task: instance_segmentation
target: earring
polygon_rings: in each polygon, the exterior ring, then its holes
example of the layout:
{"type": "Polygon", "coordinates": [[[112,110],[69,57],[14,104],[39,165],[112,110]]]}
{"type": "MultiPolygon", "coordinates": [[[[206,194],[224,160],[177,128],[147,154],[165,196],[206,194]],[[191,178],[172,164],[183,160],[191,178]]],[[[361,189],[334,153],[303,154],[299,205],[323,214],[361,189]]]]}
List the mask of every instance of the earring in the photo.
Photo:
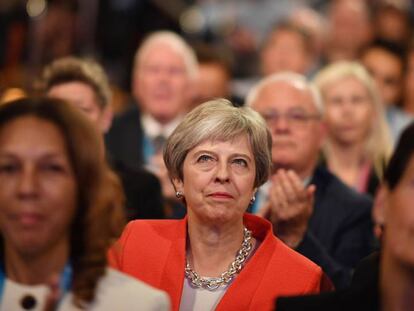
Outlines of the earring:
{"type": "Polygon", "coordinates": [[[181,191],[177,191],[175,195],[177,196],[175,197],[179,199],[183,198],[183,193],[181,191]]]}
{"type": "Polygon", "coordinates": [[[255,195],[253,195],[250,201],[250,204],[254,204],[254,203],[256,199],[255,195]]]}

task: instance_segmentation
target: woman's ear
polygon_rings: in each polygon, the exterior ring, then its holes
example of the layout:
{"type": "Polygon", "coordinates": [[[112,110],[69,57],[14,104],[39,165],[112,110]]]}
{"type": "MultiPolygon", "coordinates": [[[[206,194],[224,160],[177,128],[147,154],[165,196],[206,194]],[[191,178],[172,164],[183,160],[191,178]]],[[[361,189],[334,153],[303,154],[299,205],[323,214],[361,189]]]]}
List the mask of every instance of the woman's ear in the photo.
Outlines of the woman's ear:
{"type": "Polygon", "coordinates": [[[382,234],[383,228],[386,221],[386,218],[388,205],[387,200],[388,202],[389,191],[386,185],[382,184],[379,188],[374,199],[374,202],[372,212],[372,216],[374,224],[374,233],[377,238],[380,238],[382,234]]]}
{"type": "Polygon", "coordinates": [[[176,192],[180,192],[183,193],[184,189],[182,180],[178,178],[172,178],[171,181],[176,192]]]}

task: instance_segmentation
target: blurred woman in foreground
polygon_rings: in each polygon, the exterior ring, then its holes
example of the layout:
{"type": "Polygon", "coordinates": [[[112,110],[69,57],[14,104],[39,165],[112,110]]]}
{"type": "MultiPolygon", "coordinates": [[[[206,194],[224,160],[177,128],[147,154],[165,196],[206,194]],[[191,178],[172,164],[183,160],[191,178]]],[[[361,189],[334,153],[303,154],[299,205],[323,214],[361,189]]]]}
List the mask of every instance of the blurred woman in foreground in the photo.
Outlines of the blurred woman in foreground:
{"type": "Polygon", "coordinates": [[[111,250],[110,255],[113,266],[169,293],[174,310],[270,310],[275,297],[286,294],[319,292],[323,275],[320,268],[304,257],[292,250],[274,236],[271,223],[259,217],[244,213],[253,200],[257,189],[268,179],[271,160],[271,136],[264,121],[258,113],[247,107],[237,108],[225,100],[214,100],[200,105],[189,113],[169,137],[164,152],[164,160],[178,197],[182,199],[187,208],[187,218],[180,220],[142,220],[129,223],[120,240],[111,250]]]}
{"type": "Polygon", "coordinates": [[[97,310],[133,310],[137,305],[146,310],[168,309],[168,299],[161,293],[127,276],[106,267],[106,251],[111,242],[121,232],[123,223],[122,198],[118,181],[107,167],[104,159],[102,141],[92,124],[76,110],[64,102],[54,99],[23,99],[0,107],[0,253],[0,278],[1,310],[55,310],[74,310],[78,309],[97,310]]]}

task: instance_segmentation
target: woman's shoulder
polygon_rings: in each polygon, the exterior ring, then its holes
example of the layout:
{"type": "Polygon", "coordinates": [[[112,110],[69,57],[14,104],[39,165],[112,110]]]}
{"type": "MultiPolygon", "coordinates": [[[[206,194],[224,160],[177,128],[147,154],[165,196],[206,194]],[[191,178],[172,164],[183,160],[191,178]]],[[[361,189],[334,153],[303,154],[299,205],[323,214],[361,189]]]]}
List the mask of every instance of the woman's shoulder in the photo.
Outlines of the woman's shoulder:
{"type": "Polygon", "coordinates": [[[283,262],[284,266],[288,266],[293,268],[300,273],[308,272],[309,274],[313,274],[322,275],[322,271],[320,267],[309,259],[304,256],[296,251],[287,246],[287,245],[277,238],[277,249],[274,254],[273,259],[274,260],[279,262],[283,262]]]}
{"type": "Polygon", "coordinates": [[[324,283],[325,278],[321,268],[310,260],[289,247],[277,238],[274,236],[275,241],[273,250],[266,268],[265,274],[269,277],[270,280],[278,279],[284,289],[293,293],[297,292],[310,293],[315,293],[319,292],[324,283]]]}
{"type": "Polygon", "coordinates": [[[139,219],[135,220],[129,221],[126,227],[127,229],[134,230],[138,230],[151,227],[152,228],[156,228],[169,229],[167,228],[178,226],[184,222],[184,219],[177,220],[173,219],[139,219]]]}
{"type": "MultiPolygon", "coordinates": [[[[99,281],[96,291],[96,295],[94,301],[87,309],[91,311],[130,310],[169,310],[170,306],[168,295],[164,292],[154,288],[139,280],[111,268],[107,268],[106,273],[99,281]]],[[[62,307],[61,311],[72,310],[73,305],[70,303],[72,296],[71,294],[68,298],[69,299],[62,307]],[[65,309],[65,305],[69,307],[69,309],[65,309]]]]}
{"type": "Polygon", "coordinates": [[[185,219],[177,220],[145,220],[142,219],[130,221],[124,229],[123,236],[127,235],[130,238],[137,238],[141,239],[144,238],[146,239],[152,237],[152,236],[165,237],[169,238],[178,234],[176,233],[182,233],[183,230],[180,230],[180,228],[185,230],[186,224],[185,219]]]}

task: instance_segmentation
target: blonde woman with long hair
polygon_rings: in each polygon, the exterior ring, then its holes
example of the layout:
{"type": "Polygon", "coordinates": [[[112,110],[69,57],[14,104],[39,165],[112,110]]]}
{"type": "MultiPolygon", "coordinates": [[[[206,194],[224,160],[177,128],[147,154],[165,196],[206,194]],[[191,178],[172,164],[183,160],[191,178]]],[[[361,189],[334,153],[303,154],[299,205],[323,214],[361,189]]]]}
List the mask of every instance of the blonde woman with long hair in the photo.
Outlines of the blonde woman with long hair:
{"type": "Polygon", "coordinates": [[[358,191],[374,195],[379,181],[382,177],[384,168],[392,149],[392,145],[389,130],[385,120],[384,109],[372,78],[362,65],[356,62],[342,61],[329,65],[321,70],[314,79],[315,84],[321,92],[325,108],[325,122],[327,129],[327,137],[324,149],[327,167],[344,182],[358,191]]]}

